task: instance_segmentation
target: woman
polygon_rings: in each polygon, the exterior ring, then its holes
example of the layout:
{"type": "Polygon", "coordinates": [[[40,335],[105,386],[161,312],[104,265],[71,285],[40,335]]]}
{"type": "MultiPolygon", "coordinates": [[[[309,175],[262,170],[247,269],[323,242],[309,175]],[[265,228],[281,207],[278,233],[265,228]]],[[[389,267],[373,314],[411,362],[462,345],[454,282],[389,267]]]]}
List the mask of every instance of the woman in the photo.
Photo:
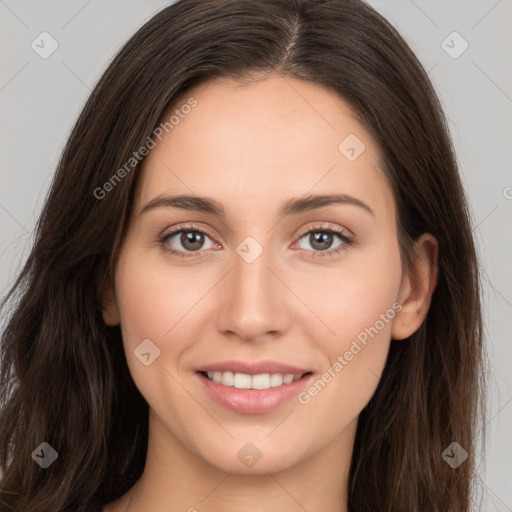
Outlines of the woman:
{"type": "Polygon", "coordinates": [[[1,395],[0,503],[8,510],[31,512],[69,510],[114,512],[199,510],[439,511],[469,511],[481,394],[482,326],[477,263],[466,201],[443,114],[427,74],[395,28],[360,0],[179,1],[156,14],[128,41],[100,79],[70,135],[37,226],[34,248],[2,307],[10,312],[2,340],[1,395]]]}

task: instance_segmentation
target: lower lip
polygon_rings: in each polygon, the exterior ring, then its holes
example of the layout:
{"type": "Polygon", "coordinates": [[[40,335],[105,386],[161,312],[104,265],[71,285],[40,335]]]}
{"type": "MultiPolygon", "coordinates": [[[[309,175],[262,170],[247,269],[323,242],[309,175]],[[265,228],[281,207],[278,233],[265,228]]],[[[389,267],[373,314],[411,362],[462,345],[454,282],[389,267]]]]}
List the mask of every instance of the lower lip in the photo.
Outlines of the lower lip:
{"type": "Polygon", "coordinates": [[[240,389],[230,386],[226,386],[209,379],[199,372],[197,374],[211,397],[218,403],[226,408],[240,413],[251,414],[265,413],[275,409],[298,395],[303,388],[313,379],[313,374],[308,374],[296,381],[278,386],[262,390],[250,389],[240,389]]]}

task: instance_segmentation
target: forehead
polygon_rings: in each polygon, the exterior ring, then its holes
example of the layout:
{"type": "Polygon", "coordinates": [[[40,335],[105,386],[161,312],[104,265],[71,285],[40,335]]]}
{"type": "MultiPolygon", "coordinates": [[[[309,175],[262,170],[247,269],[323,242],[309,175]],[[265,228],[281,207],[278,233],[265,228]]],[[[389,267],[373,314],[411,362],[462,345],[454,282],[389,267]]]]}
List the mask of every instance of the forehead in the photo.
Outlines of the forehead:
{"type": "Polygon", "coordinates": [[[229,214],[231,202],[240,208],[240,199],[244,197],[244,207],[255,213],[265,206],[278,208],[284,199],[312,193],[345,193],[357,196],[377,210],[394,210],[392,193],[379,163],[378,148],[348,104],[335,93],[317,84],[272,74],[264,79],[243,84],[223,78],[201,84],[187,91],[164,117],[164,122],[173,117],[172,129],[168,127],[144,161],[136,199],[138,205],[161,193],[189,193],[213,196],[224,204],[229,214]],[[193,108],[183,107],[192,101],[196,101],[193,108]]]}

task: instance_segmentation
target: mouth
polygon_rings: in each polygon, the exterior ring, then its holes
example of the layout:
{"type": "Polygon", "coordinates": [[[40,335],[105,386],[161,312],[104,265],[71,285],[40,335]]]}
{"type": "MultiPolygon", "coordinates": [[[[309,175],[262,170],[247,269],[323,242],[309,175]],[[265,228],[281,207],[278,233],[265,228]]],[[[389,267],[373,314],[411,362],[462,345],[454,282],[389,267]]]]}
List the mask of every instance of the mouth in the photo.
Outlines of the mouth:
{"type": "Polygon", "coordinates": [[[223,372],[219,371],[200,371],[197,372],[208,380],[226,387],[231,387],[241,390],[245,389],[250,390],[264,390],[272,388],[277,388],[300,380],[314,373],[310,371],[302,373],[269,373],[251,374],[227,371],[223,372]]]}
{"type": "Polygon", "coordinates": [[[314,379],[312,370],[298,373],[248,373],[214,370],[200,370],[195,373],[204,392],[214,403],[234,412],[244,414],[261,414],[270,412],[291,401],[299,395],[314,379]]]}

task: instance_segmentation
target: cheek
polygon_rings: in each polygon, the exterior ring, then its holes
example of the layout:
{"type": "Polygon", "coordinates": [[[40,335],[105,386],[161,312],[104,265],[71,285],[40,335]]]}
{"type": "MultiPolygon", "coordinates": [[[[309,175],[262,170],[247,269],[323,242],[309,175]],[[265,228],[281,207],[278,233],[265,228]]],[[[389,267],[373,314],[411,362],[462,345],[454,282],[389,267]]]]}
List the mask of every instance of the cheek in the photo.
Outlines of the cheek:
{"type": "Polygon", "coordinates": [[[365,308],[351,315],[351,302],[345,303],[348,309],[340,312],[337,323],[332,319],[336,335],[327,336],[318,343],[317,349],[322,352],[324,364],[316,380],[298,397],[299,403],[304,405],[309,416],[325,418],[325,426],[334,436],[356,418],[368,403],[376,390],[385,366],[390,344],[392,321],[396,313],[390,302],[381,297],[378,301],[374,297],[371,306],[367,303],[365,308]]]}
{"type": "Polygon", "coordinates": [[[188,310],[199,300],[200,296],[194,286],[190,286],[190,269],[181,272],[171,271],[162,264],[162,258],[139,254],[135,251],[129,256],[119,262],[116,283],[122,326],[127,335],[126,340],[130,344],[139,343],[146,338],[157,340],[163,345],[159,348],[165,348],[165,341],[171,338],[180,327],[179,322],[186,315],[188,310]]]}
{"type": "Polygon", "coordinates": [[[137,387],[146,400],[154,409],[164,411],[176,408],[189,398],[179,384],[176,364],[189,346],[186,333],[188,317],[187,312],[199,297],[190,285],[190,277],[186,278],[185,273],[165,271],[165,265],[146,255],[138,255],[135,250],[119,260],[116,276],[116,286],[121,322],[123,343],[130,372],[137,387]],[[145,365],[137,355],[149,352],[150,364],[145,365]],[[139,347],[146,347],[142,351],[139,347]]]}
{"type": "MultiPolygon", "coordinates": [[[[123,343],[130,372],[138,388],[149,403],[153,402],[157,398],[155,390],[163,390],[167,386],[171,386],[174,381],[165,370],[175,373],[172,361],[179,361],[181,354],[188,347],[187,338],[183,330],[188,319],[187,310],[199,299],[188,284],[183,274],[175,272],[166,272],[163,266],[147,256],[139,256],[136,250],[119,260],[116,276],[116,287],[120,314],[123,343]],[[141,359],[143,354],[149,352],[150,364],[146,366],[141,359]]],[[[174,396],[175,392],[168,391],[167,396],[174,396]]]]}
{"type": "Polygon", "coordinates": [[[384,368],[389,348],[393,320],[401,307],[396,301],[402,276],[398,248],[390,247],[387,252],[383,251],[369,259],[372,263],[361,261],[341,269],[336,279],[325,279],[324,287],[319,280],[314,293],[309,292],[309,305],[325,325],[315,321],[316,335],[311,330],[308,338],[317,340],[316,347],[322,354],[324,361],[323,372],[302,398],[300,402],[306,405],[310,403],[319,410],[314,414],[329,415],[333,418],[332,426],[351,420],[359,414],[375,392],[384,368]],[[319,328],[325,335],[319,337],[319,328]]]}
{"type": "Polygon", "coordinates": [[[386,315],[385,320],[393,319],[396,313],[392,307],[397,300],[402,274],[398,245],[391,244],[376,246],[371,250],[361,251],[340,264],[338,269],[307,276],[301,285],[301,293],[318,319],[313,325],[326,334],[324,343],[329,353],[343,351],[358,334],[378,323],[377,327],[385,337],[391,333],[391,321],[387,321],[382,326],[381,315],[386,315]],[[319,325],[318,318],[323,322],[324,326],[319,325]]]}

